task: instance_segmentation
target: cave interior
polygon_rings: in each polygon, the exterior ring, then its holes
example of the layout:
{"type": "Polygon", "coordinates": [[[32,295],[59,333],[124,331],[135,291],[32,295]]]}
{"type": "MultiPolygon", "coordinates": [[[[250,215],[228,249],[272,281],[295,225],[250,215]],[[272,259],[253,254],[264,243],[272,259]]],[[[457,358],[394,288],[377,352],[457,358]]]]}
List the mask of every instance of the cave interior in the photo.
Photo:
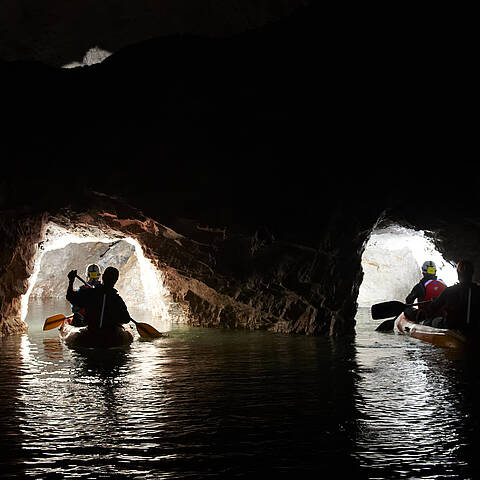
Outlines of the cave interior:
{"type": "Polygon", "coordinates": [[[130,239],[161,275],[164,297],[186,311],[185,321],[198,326],[257,329],[312,335],[349,335],[354,333],[358,296],[363,277],[362,256],[373,231],[393,226],[428,232],[435,247],[451,264],[468,257],[480,273],[478,174],[472,153],[473,133],[470,110],[468,76],[461,63],[465,50],[454,55],[439,42],[426,59],[413,49],[415,37],[399,43],[393,26],[382,43],[372,34],[359,37],[353,20],[326,25],[324,12],[307,3],[288,15],[230,36],[211,37],[194,34],[153,36],[124,46],[110,45],[113,53],[97,64],[64,69],[68,56],[47,57],[48,50],[0,61],[5,97],[2,107],[5,123],[1,145],[2,173],[0,180],[0,334],[23,332],[22,303],[48,232],[54,225],[79,237],[109,240],[130,239]],[[438,75],[439,62],[455,66],[438,75]]]}

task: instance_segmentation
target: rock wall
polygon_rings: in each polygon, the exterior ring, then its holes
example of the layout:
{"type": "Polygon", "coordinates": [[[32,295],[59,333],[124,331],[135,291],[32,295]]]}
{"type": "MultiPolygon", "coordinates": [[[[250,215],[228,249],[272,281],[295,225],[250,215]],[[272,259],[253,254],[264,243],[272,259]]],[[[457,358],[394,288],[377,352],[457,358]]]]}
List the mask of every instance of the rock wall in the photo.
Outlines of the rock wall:
{"type": "Polygon", "coordinates": [[[28,281],[33,272],[35,259],[38,252],[38,244],[41,240],[46,216],[38,215],[32,215],[27,212],[15,212],[3,212],[0,216],[0,243],[2,247],[0,251],[0,336],[15,333],[26,331],[26,325],[21,319],[21,296],[26,293],[29,285],[28,281]]]}
{"type": "MultiPolygon", "coordinates": [[[[179,233],[145,216],[141,212],[119,200],[103,195],[92,194],[82,200],[90,204],[88,209],[64,209],[41,216],[32,224],[39,227],[50,221],[77,235],[98,234],[109,237],[124,235],[140,241],[146,255],[163,273],[166,285],[174,300],[186,308],[190,322],[195,325],[228,328],[268,329],[276,332],[333,335],[352,333],[356,305],[354,292],[358,290],[360,265],[359,254],[369,229],[358,231],[358,224],[352,224],[349,239],[342,245],[334,236],[336,232],[330,228],[320,248],[287,242],[259,229],[250,235],[228,230],[210,229],[195,222],[182,221],[183,233],[179,233]],[[356,276],[344,275],[344,268],[355,269],[356,276]]],[[[23,265],[11,272],[9,277],[2,277],[4,292],[10,287],[4,303],[5,332],[18,327],[18,295],[25,293],[28,277],[32,272],[23,265]],[[14,275],[19,288],[15,289],[7,283],[14,275]]],[[[22,263],[28,258],[30,268],[36,245],[41,239],[38,228],[35,234],[16,236],[10,243],[18,242],[17,251],[24,252],[17,260],[22,263]]],[[[42,294],[51,287],[48,264],[32,294],[42,294]]],[[[48,262],[48,252],[41,261],[48,262]]],[[[71,249],[66,248],[63,253],[67,256],[71,249]]],[[[29,217],[22,222],[33,223],[29,217]]],[[[105,246],[94,244],[96,250],[105,246]]],[[[64,263],[76,260],[69,257],[64,263]]],[[[83,249],[91,247],[86,244],[83,249]]]]}
{"type": "MultiPolygon", "coordinates": [[[[176,35],[152,38],[117,51],[100,64],[66,70],[34,62],[0,62],[3,87],[2,114],[5,119],[0,154],[3,160],[0,182],[1,238],[7,246],[1,262],[3,332],[12,329],[18,315],[18,296],[25,290],[38,234],[33,226],[40,226],[45,216],[72,228],[116,231],[136,237],[147,254],[164,271],[173,293],[189,305],[195,324],[271,329],[284,332],[348,335],[354,331],[355,302],[362,276],[360,258],[369,233],[383,213],[398,222],[437,232],[437,241],[449,259],[469,256],[479,265],[478,173],[466,160],[470,159],[471,122],[468,110],[472,75],[465,71],[461,58],[469,58],[464,46],[456,51],[441,35],[428,36],[428,56],[415,29],[406,36],[403,21],[377,22],[367,6],[343,12],[311,5],[261,27],[221,38],[176,35]],[[448,183],[448,196],[437,190],[454,172],[460,179],[448,183]],[[12,277],[8,266],[18,269],[12,277]]],[[[59,56],[70,51],[67,44],[59,56]]],[[[18,59],[32,59],[29,53],[18,59]]]]}

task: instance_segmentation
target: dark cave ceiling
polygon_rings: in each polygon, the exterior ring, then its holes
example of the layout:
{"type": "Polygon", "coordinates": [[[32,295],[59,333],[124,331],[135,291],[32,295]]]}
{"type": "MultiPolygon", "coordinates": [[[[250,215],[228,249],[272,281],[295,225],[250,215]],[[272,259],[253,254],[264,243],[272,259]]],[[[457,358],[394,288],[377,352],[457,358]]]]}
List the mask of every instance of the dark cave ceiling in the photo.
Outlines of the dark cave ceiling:
{"type": "Polygon", "coordinates": [[[0,58],[7,60],[39,61],[57,67],[82,59],[87,50],[96,46],[113,53],[124,47],[152,38],[173,35],[195,35],[220,38],[259,27],[287,16],[300,6],[309,4],[309,0],[245,0],[241,2],[234,0],[219,2],[212,1],[168,0],[161,1],[141,0],[133,2],[114,0],[100,3],[88,0],[79,3],[68,1],[51,1],[47,2],[4,0],[0,6],[0,31],[2,39],[0,46],[0,58]]]}

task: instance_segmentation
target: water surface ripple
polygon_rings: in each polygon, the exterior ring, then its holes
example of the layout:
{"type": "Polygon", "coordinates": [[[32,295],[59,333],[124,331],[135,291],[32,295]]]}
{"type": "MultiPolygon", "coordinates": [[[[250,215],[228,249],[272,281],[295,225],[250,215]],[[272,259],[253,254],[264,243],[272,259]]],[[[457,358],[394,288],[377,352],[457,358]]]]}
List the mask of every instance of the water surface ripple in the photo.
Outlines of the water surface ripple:
{"type": "Polygon", "coordinates": [[[176,327],[167,338],[146,342],[138,339],[126,350],[74,352],[63,345],[56,331],[40,331],[46,316],[56,312],[38,304],[29,315],[29,335],[2,338],[0,354],[0,421],[3,464],[0,477],[51,478],[236,478],[262,474],[302,478],[348,474],[358,478],[473,478],[478,419],[477,376],[471,362],[448,355],[440,349],[395,335],[374,333],[375,323],[364,310],[357,315],[357,335],[354,341],[281,335],[269,333],[176,327]]]}

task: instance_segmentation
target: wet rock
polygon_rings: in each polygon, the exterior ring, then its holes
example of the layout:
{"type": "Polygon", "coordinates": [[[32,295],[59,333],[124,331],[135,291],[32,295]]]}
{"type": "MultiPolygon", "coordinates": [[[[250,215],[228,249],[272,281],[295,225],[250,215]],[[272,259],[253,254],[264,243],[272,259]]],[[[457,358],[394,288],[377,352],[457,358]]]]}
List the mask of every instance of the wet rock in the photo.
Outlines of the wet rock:
{"type": "Polygon", "coordinates": [[[22,308],[21,296],[27,292],[29,284],[29,279],[33,273],[35,259],[38,252],[38,245],[42,238],[43,229],[45,225],[45,215],[31,215],[26,212],[4,212],[0,217],[0,275],[0,335],[19,333],[26,331],[26,324],[21,320],[22,308]]]}

